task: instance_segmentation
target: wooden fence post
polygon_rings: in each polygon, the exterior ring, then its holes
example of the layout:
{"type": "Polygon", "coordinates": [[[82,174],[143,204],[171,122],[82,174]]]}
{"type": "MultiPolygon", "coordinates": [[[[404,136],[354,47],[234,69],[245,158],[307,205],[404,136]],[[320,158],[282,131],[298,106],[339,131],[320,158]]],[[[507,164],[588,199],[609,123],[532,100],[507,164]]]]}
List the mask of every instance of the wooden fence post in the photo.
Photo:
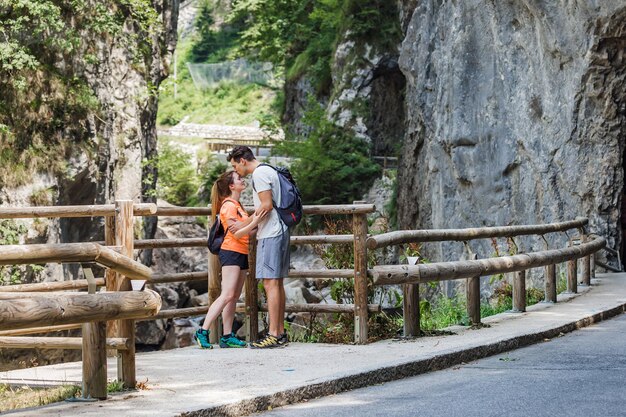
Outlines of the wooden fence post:
{"type": "MultiPolygon", "coordinates": [[[[590,286],[591,274],[591,255],[588,255],[581,258],[581,280],[580,284],[586,286],[590,286]]],[[[581,243],[586,243],[588,239],[587,235],[584,233],[584,229],[579,229],[581,237],[581,243]]]]}
{"type": "MultiPolygon", "coordinates": [[[[221,292],[221,268],[219,259],[217,255],[210,254],[209,251],[208,268],[208,307],[210,307],[214,301],[218,298],[221,292]]],[[[221,314],[210,326],[210,332],[209,339],[210,343],[214,344],[218,343],[222,333],[221,318],[221,314]]]]}
{"type": "Polygon", "coordinates": [[[512,312],[526,312],[526,284],[525,280],[526,276],[526,271],[518,271],[514,273],[513,294],[513,305],[512,312]]]}
{"type": "Polygon", "coordinates": [[[403,329],[405,337],[418,337],[420,334],[420,312],[419,289],[419,284],[403,284],[403,329]]]}
{"type": "MultiPolygon", "coordinates": [[[[512,297],[512,312],[526,312],[526,271],[518,271],[514,273],[512,292],[513,292],[512,297]]],[[[517,244],[513,238],[510,238],[511,242],[512,242],[516,249],[516,254],[519,254],[519,248],[517,244]]]]}
{"type": "MultiPolygon", "coordinates": [[[[118,352],[118,370],[117,368],[118,379],[123,382],[125,388],[130,389],[134,389],[136,385],[135,352],[135,320],[119,320],[118,323],[117,337],[126,338],[129,340],[129,349],[118,352]]],[[[121,254],[132,259],[134,250],[134,225],[133,200],[116,200],[115,229],[115,245],[121,247],[121,254]]],[[[116,291],[128,291],[132,290],[130,281],[127,277],[117,273],[116,280],[116,291]]]]}
{"type": "Polygon", "coordinates": [[[367,266],[367,248],[366,244],[368,229],[367,219],[366,214],[353,214],[354,255],[354,286],[355,304],[354,319],[355,343],[360,344],[367,343],[368,337],[368,289],[367,266]]]}
{"type": "Polygon", "coordinates": [[[82,394],[83,398],[88,398],[107,399],[107,382],[106,337],[106,322],[101,321],[99,322],[90,322],[82,324],[82,371],[83,379],[82,394]]]}
{"type": "Polygon", "coordinates": [[[249,268],[245,283],[245,309],[247,317],[246,326],[248,342],[253,342],[258,340],[259,325],[258,318],[258,283],[256,277],[256,254],[257,242],[256,237],[251,237],[249,244],[249,268]]]}
{"type": "MultiPolygon", "coordinates": [[[[466,279],[466,300],[468,317],[470,321],[471,325],[478,325],[481,323],[480,304],[480,276],[477,276],[466,279]]],[[[468,259],[473,260],[477,260],[477,254],[472,253],[468,246],[466,244],[466,248],[468,252],[468,259]]]]}
{"type": "Polygon", "coordinates": [[[556,264],[551,264],[546,266],[545,267],[545,296],[544,301],[548,302],[557,303],[557,293],[556,270],[556,264]]]}
{"type": "MultiPolygon", "coordinates": [[[[545,284],[544,297],[544,302],[548,302],[557,303],[557,292],[556,269],[556,264],[551,264],[544,267],[544,278],[545,284]]],[[[544,246],[545,250],[549,250],[549,246],[548,242],[542,234],[541,236],[544,242],[544,246]]]]}
{"type": "MultiPolygon", "coordinates": [[[[115,227],[115,223],[116,219],[115,216],[105,216],[105,222],[104,237],[106,246],[115,246],[116,242],[115,227]]],[[[109,292],[117,291],[117,273],[108,267],[105,271],[105,279],[106,291],[111,291],[109,292]]],[[[118,330],[117,321],[113,320],[108,322],[106,327],[107,333],[107,337],[111,338],[116,337],[118,330]]],[[[113,349],[109,349],[106,355],[111,357],[115,356],[119,353],[113,349]]]]}
{"type": "MultiPolygon", "coordinates": [[[[567,293],[577,293],[577,267],[578,259],[573,259],[567,262],[567,293]]],[[[573,244],[570,239],[569,246],[572,246],[573,244]]]]}
{"type": "Polygon", "coordinates": [[[595,259],[595,254],[591,254],[593,255],[590,255],[590,278],[596,278],[595,259]]]}

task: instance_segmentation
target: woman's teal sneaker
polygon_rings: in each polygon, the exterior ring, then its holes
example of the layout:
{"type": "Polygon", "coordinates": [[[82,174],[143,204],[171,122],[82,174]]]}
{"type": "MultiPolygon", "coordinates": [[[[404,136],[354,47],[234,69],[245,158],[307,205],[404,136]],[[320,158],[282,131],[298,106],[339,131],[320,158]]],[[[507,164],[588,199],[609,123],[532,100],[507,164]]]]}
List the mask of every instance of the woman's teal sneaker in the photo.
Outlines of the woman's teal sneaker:
{"type": "Polygon", "coordinates": [[[196,331],[195,335],[195,339],[200,348],[207,349],[212,349],[212,345],[210,344],[209,339],[210,330],[200,329],[196,331]]]}
{"type": "Polygon", "coordinates": [[[241,348],[246,347],[246,343],[243,341],[239,339],[232,333],[225,335],[220,338],[220,348],[241,348]]]}

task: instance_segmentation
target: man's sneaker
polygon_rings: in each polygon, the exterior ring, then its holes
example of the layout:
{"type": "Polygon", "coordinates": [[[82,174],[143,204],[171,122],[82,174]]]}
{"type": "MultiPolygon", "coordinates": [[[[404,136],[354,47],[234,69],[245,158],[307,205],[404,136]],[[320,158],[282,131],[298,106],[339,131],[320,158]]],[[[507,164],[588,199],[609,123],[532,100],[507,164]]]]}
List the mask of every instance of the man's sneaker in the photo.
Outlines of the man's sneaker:
{"type": "Polygon", "coordinates": [[[220,342],[219,344],[220,348],[241,348],[246,347],[246,342],[243,341],[239,339],[232,333],[225,335],[220,338],[220,342]]]}
{"type": "Polygon", "coordinates": [[[194,337],[196,341],[200,348],[207,349],[212,349],[212,345],[210,344],[209,339],[210,330],[200,329],[198,330],[197,330],[194,337]]]}
{"type": "Polygon", "coordinates": [[[278,338],[278,344],[282,347],[283,347],[289,344],[289,340],[287,332],[283,332],[278,338]]]}
{"type": "Polygon", "coordinates": [[[267,334],[264,338],[256,342],[254,342],[250,343],[250,348],[255,349],[263,349],[280,347],[280,345],[278,341],[278,338],[270,334],[267,334]]]}

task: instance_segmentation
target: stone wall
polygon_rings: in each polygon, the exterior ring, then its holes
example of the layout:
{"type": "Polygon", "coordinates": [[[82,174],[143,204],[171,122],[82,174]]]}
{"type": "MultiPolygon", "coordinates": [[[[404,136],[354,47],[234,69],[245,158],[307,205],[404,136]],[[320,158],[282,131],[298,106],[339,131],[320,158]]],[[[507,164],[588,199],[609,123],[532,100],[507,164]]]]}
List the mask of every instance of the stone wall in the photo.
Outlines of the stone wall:
{"type": "MultiPolygon", "coordinates": [[[[406,131],[398,182],[399,224],[401,228],[446,228],[555,222],[582,216],[589,217],[592,230],[608,238],[609,246],[615,247],[620,244],[619,216],[624,177],[622,165],[623,138],[626,133],[625,68],[623,54],[626,43],[626,4],[622,1],[494,1],[472,0],[453,2],[428,0],[418,3],[407,27],[398,62],[407,80],[406,99],[406,131]]],[[[441,244],[432,247],[432,259],[458,259],[462,245],[441,244]]],[[[492,250],[485,241],[479,251],[481,256],[489,256],[492,250]]],[[[539,243],[529,242],[524,250],[538,249],[539,243]]],[[[412,7],[415,2],[405,1],[406,7],[412,7]]]]}

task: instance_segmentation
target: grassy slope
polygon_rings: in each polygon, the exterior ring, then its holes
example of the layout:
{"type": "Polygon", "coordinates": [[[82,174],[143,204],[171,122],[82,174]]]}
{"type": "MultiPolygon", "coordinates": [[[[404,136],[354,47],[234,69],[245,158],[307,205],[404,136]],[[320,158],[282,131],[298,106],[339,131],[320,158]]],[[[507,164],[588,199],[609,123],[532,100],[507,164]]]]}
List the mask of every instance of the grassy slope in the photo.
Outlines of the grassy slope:
{"type": "Polygon", "coordinates": [[[237,125],[249,125],[262,119],[264,115],[277,113],[276,105],[277,97],[282,94],[280,88],[273,88],[256,84],[242,84],[231,82],[224,82],[213,88],[202,91],[196,89],[186,65],[190,55],[190,51],[196,39],[192,37],[180,40],[176,53],[178,58],[177,67],[177,97],[174,99],[174,79],[173,74],[163,83],[160,89],[159,106],[157,121],[158,126],[171,126],[176,124],[186,117],[185,121],[191,123],[237,125]]]}

